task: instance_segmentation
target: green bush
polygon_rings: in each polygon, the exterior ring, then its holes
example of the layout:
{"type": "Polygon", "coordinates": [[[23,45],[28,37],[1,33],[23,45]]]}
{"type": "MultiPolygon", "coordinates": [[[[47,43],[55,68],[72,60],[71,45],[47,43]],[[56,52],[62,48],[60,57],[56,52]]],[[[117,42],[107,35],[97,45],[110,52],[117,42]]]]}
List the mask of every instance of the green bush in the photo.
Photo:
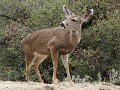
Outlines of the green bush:
{"type": "MultiPolygon", "coordinates": [[[[91,76],[95,81],[97,78],[97,73],[100,72],[102,73],[102,76],[104,76],[103,74],[110,69],[115,68],[116,70],[120,70],[120,30],[119,32],[120,28],[119,26],[120,22],[120,5],[118,1],[116,0],[101,0],[103,1],[95,0],[39,0],[36,1],[32,0],[1,0],[0,3],[0,71],[1,69],[0,78],[2,80],[25,80],[25,67],[24,56],[21,48],[20,41],[28,34],[39,29],[49,27],[58,26],[61,21],[64,20],[64,16],[62,10],[62,5],[64,4],[68,6],[74,12],[78,15],[80,15],[86,11],[88,9],[93,8],[94,10],[94,15],[90,21],[90,22],[84,24],[83,27],[82,34],[82,38],[80,43],[76,48],[74,52],[70,55],[70,69],[71,75],[79,75],[83,78],[85,74],[91,76]]],[[[52,58],[47,58],[39,67],[41,75],[45,81],[51,83],[52,73],[53,69],[52,68],[52,61],[47,59],[51,59],[52,58]]],[[[66,74],[61,61],[59,61],[58,72],[57,71],[58,77],[61,81],[65,78],[66,74]]],[[[32,69],[31,76],[32,80],[36,81],[37,79],[33,70],[32,69]]]]}

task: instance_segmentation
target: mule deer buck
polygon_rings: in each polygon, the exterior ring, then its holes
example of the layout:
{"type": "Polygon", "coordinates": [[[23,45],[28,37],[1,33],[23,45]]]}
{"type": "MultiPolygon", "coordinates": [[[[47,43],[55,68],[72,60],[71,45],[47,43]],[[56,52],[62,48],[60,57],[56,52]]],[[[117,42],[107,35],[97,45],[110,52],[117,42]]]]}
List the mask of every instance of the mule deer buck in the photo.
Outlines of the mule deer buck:
{"type": "Polygon", "coordinates": [[[69,69],[68,60],[69,54],[73,51],[76,46],[80,41],[81,35],[81,27],[84,22],[89,20],[90,18],[93,14],[93,9],[88,10],[82,17],[76,15],[72,12],[64,5],[63,6],[63,11],[65,15],[66,19],[67,20],[62,21],[62,22],[59,27],[48,28],[36,31],[28,35],[24,38],[23,39],[21,43],[22,45],[23,51],[25,55],[26,69],[26,79],[28,82],[29,78],[29,74],[31,66],[32,66],[37,76],[39,81],[42,82],[44,82],[43,81],[39,72],[38,68],[39,64],[43,62],[44,59],[51,55],[53,63],[53,79],[52,77],[53,83],[58,83],[58,80],[56,75],[58,63],[58,55],[61,55],[62,61],[64,66],[66,70],[68,82],[69,80],[71,83],[71,78],[69,69]]]}

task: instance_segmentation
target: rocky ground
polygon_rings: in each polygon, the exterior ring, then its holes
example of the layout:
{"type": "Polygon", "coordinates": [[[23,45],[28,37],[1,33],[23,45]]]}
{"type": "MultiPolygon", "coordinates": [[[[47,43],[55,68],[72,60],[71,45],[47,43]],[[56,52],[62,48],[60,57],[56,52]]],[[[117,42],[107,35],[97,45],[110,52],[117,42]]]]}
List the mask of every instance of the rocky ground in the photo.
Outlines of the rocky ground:
{"type": "Polygon", "coordinates": [[[120,90],[120,86],[116,86],[112,84],[103,82],[97,83],[77,83],[73,84],[73,83],[71,84],[67,82],[62,82],[58,84],[43,84],[36,82],[30,82],[32,81],[28,82],[21,82],[5,81],[0,81],[0,90],[120,90]]]}

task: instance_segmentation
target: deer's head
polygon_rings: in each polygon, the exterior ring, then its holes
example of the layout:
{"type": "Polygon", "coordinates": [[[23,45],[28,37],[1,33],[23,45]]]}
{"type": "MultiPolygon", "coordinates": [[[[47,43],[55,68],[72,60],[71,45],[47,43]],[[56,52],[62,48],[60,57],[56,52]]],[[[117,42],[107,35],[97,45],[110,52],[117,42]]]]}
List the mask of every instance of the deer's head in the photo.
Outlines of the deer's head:
{"type": "Polygon", "coordinates": [[[93,14],[93,9],[88,10],[83,16],[80,16],[76,15],[71,11],[64,5],[63,6],[63,11],[65,15],[66,19],[67,20],[61,21],[63,22],[59,25],[62,27],[66,28],[68,26],[74,26],[79,25],[80,27],[80,29],[83,23],[88,21],[93,14]]]}

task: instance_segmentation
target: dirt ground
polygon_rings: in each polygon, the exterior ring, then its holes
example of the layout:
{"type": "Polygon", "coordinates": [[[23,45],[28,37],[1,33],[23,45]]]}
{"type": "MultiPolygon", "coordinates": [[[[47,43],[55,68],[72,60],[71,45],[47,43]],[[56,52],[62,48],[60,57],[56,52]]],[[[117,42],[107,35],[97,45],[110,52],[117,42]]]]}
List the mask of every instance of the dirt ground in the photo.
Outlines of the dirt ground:
{"type": "Polygon", "coordinates": [[[37,82],[31,82],[33,81],[27,82],[21,82],[5,81],[0,81],[0,90],[120,90],[120,86],[116,86],[112,84],[103,82],[97,83],[77,83],[73,84],[73,83],[71,84],[67,82],[62,82],[58,84],[44,84],[37,82]]]}

